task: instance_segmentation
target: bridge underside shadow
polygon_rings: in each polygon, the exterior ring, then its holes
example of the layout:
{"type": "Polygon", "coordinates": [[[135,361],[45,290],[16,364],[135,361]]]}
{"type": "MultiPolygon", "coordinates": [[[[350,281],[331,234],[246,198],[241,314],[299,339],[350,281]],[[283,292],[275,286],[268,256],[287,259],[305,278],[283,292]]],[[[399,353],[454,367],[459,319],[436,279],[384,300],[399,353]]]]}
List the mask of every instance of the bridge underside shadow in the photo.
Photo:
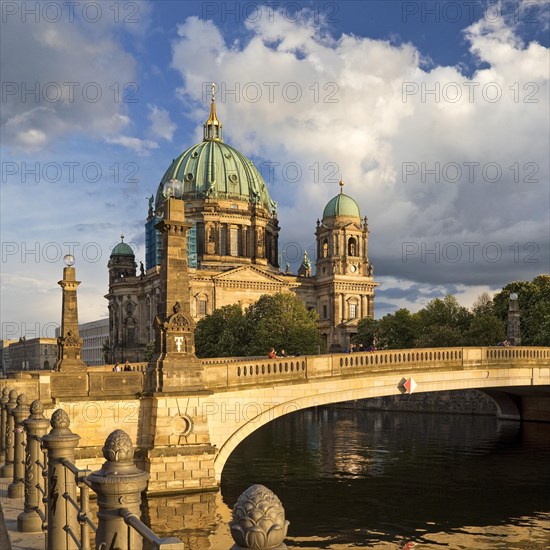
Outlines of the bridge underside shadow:
{"type": "Polygon", "coordinates": [[[539,386],[537,387],[511,387],[480,390],[494,400],[496,404],[498,412],[498,418],[503,420],[524,421],[550,422],[550,386],[539,386]]]}

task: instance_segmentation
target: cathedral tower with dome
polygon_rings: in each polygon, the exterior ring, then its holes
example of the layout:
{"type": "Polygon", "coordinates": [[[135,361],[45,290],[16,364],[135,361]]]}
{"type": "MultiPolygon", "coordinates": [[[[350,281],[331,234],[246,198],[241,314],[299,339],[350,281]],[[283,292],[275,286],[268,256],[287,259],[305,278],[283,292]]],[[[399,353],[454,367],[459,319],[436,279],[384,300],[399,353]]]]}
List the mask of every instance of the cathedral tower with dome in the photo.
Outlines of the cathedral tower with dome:
{"type": "Polygon", "coordinates": [[[277,203],[270,198],[265,182],[251,160],[223,141],[222,125],[217,116],[213,89],[208,120],[204,124],[203,140],[174,159],[162,178],[155,196],[150,198],[146,225],[146,265],[141,264],[139,275],[133,251],[123,240],[113,248],[108,264],[109,274],[109,339],[113,361],[143,361],[146,344],[154,338],[153,322],[159,305],[161,249],[160,233],[156,226],[163,216],[165,202],[168,197],[184,200],[185,219],[193,225],[188,233],[187,248],[191,298],[190,311],[195,322],[223,306],[237,303],[244,308],[255,302],[261,295],[292,291],[320,315],[319,325],[326,351],[337,351],[348,348],[360,317],[374,316],[374,290],[373,267],[368,255],[368,224],[355,200],[342,192],[344,183],[340,181],[340,193],[328,202],[316,228],[317,253],[315,274],[306,252],[297,275],[281,271],[278,264],[278,239],[280,229],[277,216],[277,203]]]}

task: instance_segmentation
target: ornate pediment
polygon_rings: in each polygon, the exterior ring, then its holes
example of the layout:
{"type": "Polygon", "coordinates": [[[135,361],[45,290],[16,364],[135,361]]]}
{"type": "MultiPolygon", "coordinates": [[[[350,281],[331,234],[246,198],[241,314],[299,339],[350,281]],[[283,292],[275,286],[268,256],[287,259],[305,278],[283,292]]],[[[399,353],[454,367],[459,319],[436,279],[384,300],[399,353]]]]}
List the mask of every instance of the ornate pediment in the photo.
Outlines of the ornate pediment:
{"type": "Polygon", "coordinates": [[[277,283],[284,285],[285,283],[283,279],[266,270],[265,270],[253,265],[249,265],[231,269],[213,277],[213,281],[226,282],[237,282],[268,283],[277,283]]]}

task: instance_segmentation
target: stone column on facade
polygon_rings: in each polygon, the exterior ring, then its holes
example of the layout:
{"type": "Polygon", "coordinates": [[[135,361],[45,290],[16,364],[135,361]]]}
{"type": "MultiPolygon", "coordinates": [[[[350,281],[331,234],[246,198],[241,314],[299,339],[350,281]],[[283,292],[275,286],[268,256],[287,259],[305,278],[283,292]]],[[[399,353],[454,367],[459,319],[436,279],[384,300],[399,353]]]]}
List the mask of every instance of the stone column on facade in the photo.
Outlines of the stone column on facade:
{"type": "Polygon", "coordinates": [[[361,295],[361,318],[367,317],[368,315],[368,307],[367,296],[365,295],[361,295]]]}
{"type": "Polygon", "coordinates": [[[156,345],[156,354],[149,363],[146,386],[146,392],[170,391],[196,391],[205,390],[202,378],[203,367],[195,354],[194,336],[195,324],[190,313],[190,288],[187,257],[187,233],[192,224],[185,221],[184,202],[178,199],[168,198],[165,203],[164,218],[155,227],[161,232],[163,245],[160,272],[160,301],[157,315],[155,319],[156,345]]]}
{"type": "Polygon", "coordinates": [[[374,295],[370,294],[368,298],[368,308],[369,314],[368,312],[369,317],[374,318],[374,295]]]}
{"type": "Polygon", "coordinates": [[[17,406],[17,396],[18,398],[17,390],[14,389],[9,391],[9,399],[5,406],[6,414],[5,452],[5,463],[0,471],[0,477],[5,478],[13,478],[13,471],[14,467],[13,463],[14,457],[14,418],[11,413],[13,409],[17,406]]]}
{"type": "Polygon", "coordinates": [[[134,451],[130,436],[122,430],[116,430],[107,437],[103,450],[103,455],[106,460],[101,469],[89,475],[88,479],[97,495],[98,509],[98,528],[96,534],[96,548],[130,548],[134,550],[140,550],[143,546],[142,537],[133,529],[128,529],[120,509],[125,509],[139,518],[140,514],[141,494],[145,489],[149,478],[149,474],[138,469],[133,462],[134,451]]]}
{"type": "Polygon", "coordinates": [[[44,417],[44,405],[38,400],[34,400],[30,407],[30,416],[23,423],[27,435],[25,459],[25,496],[24,511],[20,513],[17,519],[17,527],[20,532],[42,532],[42,518],[39,512],[44,510],[41,494],[36,486],[40,483],[43,487],[42,478],[42,471],[37,462],[42,460],[42,455],[40,443],[36,438],[46,435],[48,428],[50,424],[48,419],[44,417]]]}
{"type": "Polygon", "coordinates": [[[0,399],[0,461],[4,462],[5,458],[6,441],[6,436],[7,418],[6,405],[9,400],[9,394],[12,388],[5,386],[2,391],[2,396],[0,399]]]}
{"type": "Polygon", "coordinates": [[[13,409],[11,413],[14,419],[14,447],[13,470],[13,481],[8,487],[8,498],[22,498],[24,494],[25,455],[25,434],[23,421],[27,415],[28,411],[27,399],[25,394],[20,394],[17,398],[17,406],[13,409]]]}
{"type": "Polygon", "coordinates": [[[52,429],[42,440],[48,454],[48,461],[47,470],[48,474],[47,541],[47,548],[59,550],[77,550],[78,546],[73,536],[79,534],[78,511],[67,500],[64,495],[76,503],[76,481],[73,474],[62,464],[63,458],[74,463],[75,451],[81,437],[69,430],[70,421],[66,412],[58,408],[52,415],[50,423],[52,429]]]}

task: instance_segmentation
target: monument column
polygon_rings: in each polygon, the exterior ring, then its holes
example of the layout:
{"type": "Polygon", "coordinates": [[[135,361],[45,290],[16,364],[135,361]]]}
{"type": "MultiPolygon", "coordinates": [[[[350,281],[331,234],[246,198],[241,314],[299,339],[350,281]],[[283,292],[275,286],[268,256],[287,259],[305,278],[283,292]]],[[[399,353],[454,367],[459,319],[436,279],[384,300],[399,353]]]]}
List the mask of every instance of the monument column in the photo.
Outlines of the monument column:
{"type": "Polygon", "coordinates": [[[204,390],[202,378],[202,366],[195,354],[194,335],[195,325],[190,312],[190,292],[187,255],[187,233],[192,224],[185,221],[183,200],[168,197],[165,202],[163,219],[155,226],[162,234],[162,248],[160,274],[160,295],[158,309],[154,324],[156,336],[156,353],[148,365],[147,378],[147,392],[199,391],[204,390]]]}
{"type": "Polygon", "coordinates": [[[78,322],[77,293],[77,288],[81,281],[76,281],[76,272],[73,266],[74,262],[74,257],[70,255],[65,255],[64,260],[66,266],[63,271],[63,279],[57,283],[62,287],[63,294],[62,301],[62,315],[60,336],[58,338],[58,359],[55,370],[61,372],[66,372],[76,369],[85,369],[86,365],[81,359],[82,340],[79,335],[78,322]]]}
{"type": "Polygon", "coordinates": [[[63,279],[57,283],[62,287],[62,314],[60,335],[57,339],[58,349],[58,360],[55,367],[56,372],[52,374],[51,383],[51,389],[53,394],[60,397],[74,397],[87,395],[88,385],[87,366],[81,359],[82,340],[79,334],[78,323],[77,294],[77,288],[81,281],[76,281],[76,274],[74,265],[74,257],[70,255],[65,255],[64,260],[66,266],[63,271],[63,279]]]}
{"type": "Polygon", "coordinates": [[[512,346],[516,346],[521,345],[520,318],[520,312],[518,300],[518,295],[515,293],[510,293],[508,315],[507,332],[507,338],[512,346]]]}

